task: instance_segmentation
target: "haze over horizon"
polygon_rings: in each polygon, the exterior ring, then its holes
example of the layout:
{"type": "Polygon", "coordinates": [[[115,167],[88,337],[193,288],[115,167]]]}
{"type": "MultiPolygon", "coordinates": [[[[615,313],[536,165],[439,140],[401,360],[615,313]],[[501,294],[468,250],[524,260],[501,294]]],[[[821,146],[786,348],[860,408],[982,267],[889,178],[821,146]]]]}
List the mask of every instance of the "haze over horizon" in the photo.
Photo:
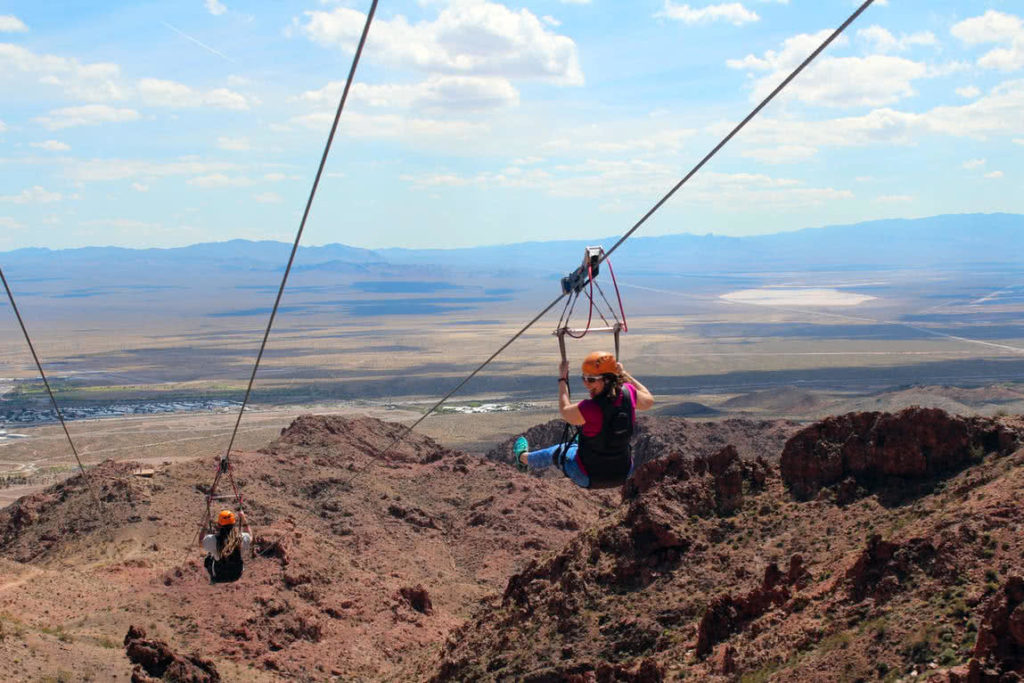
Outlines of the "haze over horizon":
{"type": "MultiPolygon", "coordinates": [[[[622,234],[855,6],[850,0],[682,4],[661,0],[621,6],[587,0],[405,2],[386,6],[376,18],[303,243],[412,248],[457,247],[622,234]]],[[[0,251],[29,246],[60,248],[99,244],[133,247],[166,247],[238,238],[292,241],[366,8],[359,2],[233,2],[59,4],[13,0],[0,18],[0,79],[8,96],[0,121],[0,251]]],[[[1024,213],[1024,196],[1016,192],[1024,166],[1024,20],[1002,0],[892,3],[877,0],[855,24],[645,226],[641,234],[693,233],[741,236],[886,218],[981,212],[1024,213]]]]}

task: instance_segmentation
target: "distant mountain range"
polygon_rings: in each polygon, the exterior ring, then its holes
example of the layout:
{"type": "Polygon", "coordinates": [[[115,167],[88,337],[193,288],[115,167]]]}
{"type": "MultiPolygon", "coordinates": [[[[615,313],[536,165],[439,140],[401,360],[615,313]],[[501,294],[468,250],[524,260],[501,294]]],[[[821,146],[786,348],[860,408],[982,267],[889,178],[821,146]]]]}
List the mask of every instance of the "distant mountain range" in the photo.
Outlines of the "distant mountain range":
{"type": "MultiPolygon", "coordinates": [[[[647,275],[685,272],[689,274],[937,267],[955,269],[984,268],[1006,264],[1019,265],[1024,251],[1024,214],[959,214],[916,219],[891,219],[750,237],[681,234],[651,237],[635,236],[622,245],[612,258],[616,267],[647,275]]],[[[60,250],[28,248],[0,253],[0,266],[23,275],[21,280],[72,279],[80,271],[136,284],[181,281],[201,272],[205,278],[249,272],[282,271],[292,246],[284,242],[233,240],[166,249],[130,249],[115,247],[94,247],[60,250]]],[[[363,249],[340,244],[300,248],[295,265],[295,272],[369,274],[379,279],[423,278],[424,272],[454,272],[505,271],[552,275],[568,272],[579,262],[584,245],[597,244],[610,248],[618,237],[448,249],[363,249]]]]}
{"type": "MultiPolygon", "coordinates": [[[[681,234],[653,237],[633,236],[614,254],[613,263],[650,272],[716,272],[734,270],[804,270],[890,266],[901,267],[1019,263],[1024,243],[1024,214],[950,214],[918,219],[891,219],[750,237],[681,234]]],[[[558,271],[567,269],[566,255],[581,255],[585,244],[600,244],[609,249],[619,237],[611,237],[584,241],[533,242],[477,248],[420,250],[386,249],[375,252],[392,263],[429,263],[465,267],[494,267],[512,264],[558,271]]]]}

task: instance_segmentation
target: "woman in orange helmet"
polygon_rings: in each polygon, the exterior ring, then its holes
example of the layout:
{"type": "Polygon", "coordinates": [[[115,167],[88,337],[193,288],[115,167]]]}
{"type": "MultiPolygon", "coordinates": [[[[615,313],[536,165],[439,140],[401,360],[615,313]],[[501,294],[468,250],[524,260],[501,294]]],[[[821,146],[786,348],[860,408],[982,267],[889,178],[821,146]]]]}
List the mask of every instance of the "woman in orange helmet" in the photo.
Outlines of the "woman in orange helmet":
{"type": "Polygon", "coordinates": [[[531,452],[526,437],[519,437],[512,448],[517,466],[522,470],[544,468],[555,464],[575,483],[584,488],[605,488],[622,484],[632,472],[630,438],[634,430],[636,410],[646,410],[654,406],[654,397],[646,387],[624,370],[613,354],[606,352],[592,352],[582,362],[582,379],[590,397],[576,404],[571,403],[568,386],[568,362],[563,360],[559,367],[559,409],[563,420],[579,427],[578,440],[531,452]]]}
{"type": "Polygon", "coordinates": [[[208,552],[203,564],[210,575],[210,583],[231,582],[240,579],[243,568],[243,557],[249,557],[252,539],[249,533],[239,531],[236,516],[231,510],[221,510],[217,517],[217,532],[206,535],[202,541],[203,548],[208,552]]]}

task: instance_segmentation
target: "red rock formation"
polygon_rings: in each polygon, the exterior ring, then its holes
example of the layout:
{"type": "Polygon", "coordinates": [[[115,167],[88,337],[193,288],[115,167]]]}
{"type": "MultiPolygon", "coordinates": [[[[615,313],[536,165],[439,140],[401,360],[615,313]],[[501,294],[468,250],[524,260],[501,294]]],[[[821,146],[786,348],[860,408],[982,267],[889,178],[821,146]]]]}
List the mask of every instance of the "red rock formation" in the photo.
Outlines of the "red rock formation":
{"type": "Polygon", "coordinates": [[[414,587],[404,587],[400,589],[399,594],[402,600],[408,604],[414,610],[428,616],[433,613],[432,603],[429,595],[426,589],[422,585],[418,585],[414,587]]]}
{"type": "Polygon", "coordinates": [[[336,458],[343,458],[354,449],[389,463],[431,463],[455,452],[440,446],[431,439],[417,434],[398,440],[407,432],[403,426],[370,418],[350,418],[338,416],[301,415],[286,428],[282,429],[281,436],[264,450],[271,452],[284,452],[289,447],[334,447],[345,446],[332,453],[332,461],[336,458]]]}
{"type": "Polygon", "coordinates": [[[982,610],[982,619],[973,653],[974,657],[997,668],[1000,673],[1024,674],[1024,580],[1019,576],[1011,576],[1001,591],[990,599],[982,610]]]}
{"type": "Polygon", "coordinates": [[[915,570],[922,571],[930,576],[948,576],[956,572],[948,565],[930,541],[917,538],[911,539],[902,545],[882,540],[880,535],[876,534],[869,537],[867,546],[845,575],[850,599],[856,603],[870,596],[878,603],[886,601],[896,593],[915,570]]]}
{"type": "Polygon", "coordinates": [[[144,486],[130,473],[139,467],[136,463],[107,460],[89,470],[89,480],[97,496],[105,505],[114,504],[122,506],[118,516],[112,518],[106,510],[100,509],[81,474],[75,475],[45,491],[20,498],[13,504],[0,510],[0,550],[6,557],[22,562],[28,562],[51,555],[74,540],[77,536],[113,526],[122,526],[140,521],[141,517],[134,512],[140,504],[148,504],[148,494],[143,491],[144,486]]]}
{"type": "Polygon", "coordinates": [[[670,495],[679,500],[685,500],[689,514],[704,516],[716,513],[725,515],[730,514],[742,505],[744,473],[748,472],[755,473],[759,468],[744,468],[736,449],[729,445],[708,457],[687,457],[676,451],[667,457],[655,459],[639,467],[623,487],[622,494],[624,500],[632,500],[655,487],[672,490],[670,495]]]}
{"type": "Polygon", "coordinates": [[[986,452],[1010,453],[1016,446],[1018,436],[993,420],[950,415],[939,409],[908,408],[896,414],[872,412],[834,416],[801,430],[786,443],[781,458],[782,478],[799,499],[811,498],[822,488],[852,477],[857,484],[868,487],[890,478],[926,478],[953,471],[970,463],[972,458],[986,452]]]}
{"type": "MultiPolygon", "coordinates": [[[[774,563],[766,567],[761,586],[735,599],[727,594],[716,597],[709,605],[698,627],[696,650],[698,656],[705,657],[711,653],[715,645],[741,629],[746,623],[758,618],[774,607],[781,606],[790,599],[789,576],[784,575],[774,563]]],[[[791,570],[795,566],[799,567],[801,563],[794,557],[790,562],[791,570]]],[[[790,573],[800,576],[799,570],[790,573]]]]}
{"type": "Polygon", "coordinates": [[[215,683],[221,680],[212,662],[195,655],[182,656],[171,650],[167,644],[162,641],[147,639],[145,631],[132,625],[128,631],[124,640],[126,655],[133,664],[132,683],[154,683],[158,681],[170,681],[184,683],[215,683]]]}

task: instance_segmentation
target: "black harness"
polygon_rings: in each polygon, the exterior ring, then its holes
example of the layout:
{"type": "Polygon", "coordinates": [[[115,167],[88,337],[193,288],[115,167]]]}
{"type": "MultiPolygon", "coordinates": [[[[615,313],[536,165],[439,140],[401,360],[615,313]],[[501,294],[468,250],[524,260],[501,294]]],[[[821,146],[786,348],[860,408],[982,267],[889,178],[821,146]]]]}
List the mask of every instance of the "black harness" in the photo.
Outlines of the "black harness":
{"type": "Polygon", "coordinates": [[[243,569],[243,562],[241,550],[242,546],[241,538],[237,547],[228,556],[223,556],[218,560],[214,559],[212,554],[208,554],[205,559],[204,563],[213,581],[218,583],[223,582],[231,582],[236,581],[241,577],[243,569]]]}
{"type": "Polygon", "coordinates": [[[578,438],[579,446],[577,457],[590,479],[590,488],[595,489],[620,486],[628,477],[632,463],[630,439],[634,431],[633,402],[630,392],[623,390],[621,394],[622,399],[617,406],[607,395],[593,399],[602,411],[602,426],[598,434],[587,438],[578,427],[574,437],[566,439],[572,426],[567,424],[564,430],[561,446],[555,453],[554,462],[565,474],[565,454],[570,444],[578,438]]]}

